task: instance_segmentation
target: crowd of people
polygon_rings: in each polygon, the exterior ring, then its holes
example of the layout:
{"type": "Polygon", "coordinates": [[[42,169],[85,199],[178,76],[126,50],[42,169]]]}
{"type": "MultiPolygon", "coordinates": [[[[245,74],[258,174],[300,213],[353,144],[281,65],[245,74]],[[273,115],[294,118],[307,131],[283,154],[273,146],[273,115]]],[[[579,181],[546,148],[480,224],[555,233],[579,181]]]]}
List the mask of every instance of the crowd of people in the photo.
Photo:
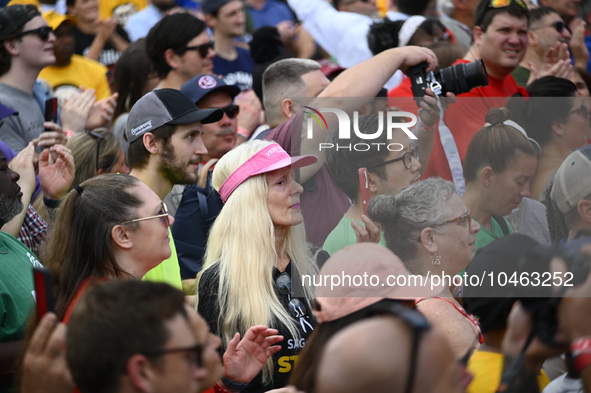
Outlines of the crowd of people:
{"type": "Polygon", "coordinates": [[[0,393],[213,392],[327,393],[332,392],[500,392],[591,393],[591,243],[591,177],[591,0],[28,0],[11,0],[0,9],[0,393]],[[47,273],[46,290],[33,277],[33,270],[47,273]]]}

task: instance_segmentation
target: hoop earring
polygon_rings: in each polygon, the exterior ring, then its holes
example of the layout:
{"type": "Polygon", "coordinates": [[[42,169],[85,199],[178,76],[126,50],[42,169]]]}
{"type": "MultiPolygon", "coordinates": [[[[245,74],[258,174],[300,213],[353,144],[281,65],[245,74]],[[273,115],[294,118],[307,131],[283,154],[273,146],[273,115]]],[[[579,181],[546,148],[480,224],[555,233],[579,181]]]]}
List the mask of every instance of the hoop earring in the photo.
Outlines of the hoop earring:
{"type": "Polygon", "coordinates": [[[431,261],[432,265],[440,265],[441,263],[441,256],[440,256],[435,253],[434,253],[432,257],[431,256],[431,261]]]}

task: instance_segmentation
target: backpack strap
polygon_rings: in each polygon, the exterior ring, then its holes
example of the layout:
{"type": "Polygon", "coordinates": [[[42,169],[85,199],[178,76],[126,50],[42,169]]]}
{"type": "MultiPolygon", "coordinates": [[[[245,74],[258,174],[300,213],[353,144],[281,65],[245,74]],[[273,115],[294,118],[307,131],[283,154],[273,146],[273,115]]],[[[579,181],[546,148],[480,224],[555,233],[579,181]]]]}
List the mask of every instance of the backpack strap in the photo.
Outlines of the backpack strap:
{"type": "Polygon", "coordinates": [[[498,223],[501,228],[503,235],[506,236],[510,234],[510,232],[507,223],[504,218],[503,216],[497,215],[493,215],[492,218],[498,223]]]}

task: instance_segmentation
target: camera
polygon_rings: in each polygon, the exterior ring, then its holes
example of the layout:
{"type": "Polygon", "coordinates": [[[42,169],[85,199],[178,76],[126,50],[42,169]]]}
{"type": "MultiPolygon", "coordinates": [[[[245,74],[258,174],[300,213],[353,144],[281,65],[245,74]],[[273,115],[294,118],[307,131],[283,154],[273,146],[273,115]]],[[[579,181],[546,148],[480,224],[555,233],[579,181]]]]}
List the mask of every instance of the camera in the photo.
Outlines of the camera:
{"type": "Polygon", "coordinates": [[[442,69],[437,73],[426,72],[429,63],[423,62],[409,68],[406,72],[411,81],[413,95],[418,106],[426,94],[425,90],[430,87],[431,82],[438,82],[441,87],[441,93],[443,97],[448,91],[456,95],[468,92],[477,87],[489,85],[487,73],[483,61],[479,59],[469,63],[461,63],[442,69]]]}

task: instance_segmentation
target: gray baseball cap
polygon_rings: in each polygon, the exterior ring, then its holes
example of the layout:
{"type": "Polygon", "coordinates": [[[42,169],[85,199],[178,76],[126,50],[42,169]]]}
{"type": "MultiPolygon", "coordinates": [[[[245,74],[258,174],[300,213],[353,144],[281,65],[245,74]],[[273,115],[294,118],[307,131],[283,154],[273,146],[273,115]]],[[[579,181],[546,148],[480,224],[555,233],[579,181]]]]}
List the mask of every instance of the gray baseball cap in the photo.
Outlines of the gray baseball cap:
{"type": "Polygon", "coordinates": [[[561,165],[557,171],[555,176],[551,193],[551,197],[555,202],[562,213],[566,214],[577,206],[578,202],[591,194],[591,145],[586,146],[571,153],[561,165]]]}
{"type": "Polygon", "coordinates": [[[131,143],[139,138],[147,132],[152,131],[166,124],[175,125],[189,124],[199,122],[206,124],[216,122],[222,119],[224,112],[220,109],[199,109],[187,95],[176,89],[158,89],[148,93],[138,100],[132,108],[129,113],[125,130],[127,139],[131,143]]]}

